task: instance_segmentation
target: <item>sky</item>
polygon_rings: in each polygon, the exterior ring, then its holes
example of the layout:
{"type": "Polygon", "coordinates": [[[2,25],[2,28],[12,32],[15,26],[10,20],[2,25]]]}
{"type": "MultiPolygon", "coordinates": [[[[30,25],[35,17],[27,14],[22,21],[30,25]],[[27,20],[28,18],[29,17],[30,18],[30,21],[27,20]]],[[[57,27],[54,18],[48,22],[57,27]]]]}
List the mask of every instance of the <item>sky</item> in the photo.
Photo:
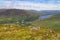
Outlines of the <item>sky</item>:
{"type": "Polygon", "coordinates": [[[0,0],[0,9],[19,9],[32,10],[39,10],[37,11],[42,10],[60,10],[60,0],[0,0]]]}

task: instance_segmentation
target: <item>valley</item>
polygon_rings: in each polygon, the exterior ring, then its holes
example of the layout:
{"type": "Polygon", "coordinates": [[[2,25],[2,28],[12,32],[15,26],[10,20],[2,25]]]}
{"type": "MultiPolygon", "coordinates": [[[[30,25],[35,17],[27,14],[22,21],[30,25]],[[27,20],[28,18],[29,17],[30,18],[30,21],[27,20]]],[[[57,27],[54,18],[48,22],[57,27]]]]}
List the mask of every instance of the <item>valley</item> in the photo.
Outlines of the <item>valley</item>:
{"type": "Polygon", "coordinates": [[[51,10],[47,12],[47,10],[45,11],[39,11],[41,12],[36,11],[38,12],[34,11],[27,10],[15,9],[8,9],[0,11],[0,39],[3,40],[60,40],[59,38],[60,38],[59,34],[60,36],[60,14],[59,10],[55,11],[57,10],[51,11],[51,10]],[[46,13],[46,14],[45,15],[45,13],[46,13]],[[50,13],[51,13],[51,14],[50,15],[50,13]],[[53,13],[53,14],[52,15],[52,13],[53,13]]]}

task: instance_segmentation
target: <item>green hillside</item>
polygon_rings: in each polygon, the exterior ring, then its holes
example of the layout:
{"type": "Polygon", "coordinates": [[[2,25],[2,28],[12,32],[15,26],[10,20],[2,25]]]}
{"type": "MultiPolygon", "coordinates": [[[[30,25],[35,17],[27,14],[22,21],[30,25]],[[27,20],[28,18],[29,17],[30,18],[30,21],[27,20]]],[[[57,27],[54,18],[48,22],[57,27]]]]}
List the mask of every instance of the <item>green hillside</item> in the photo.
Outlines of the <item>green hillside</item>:
{"type": "Polygon", "coordinates": [[[28,10],[24,10],[16,9],[7,9],[5,10],[0,12],[0,24],[12,24],[10,23],[14,24],[18,24],[16,23],[20,24],[18,25],[22,24],[22,21],[24,26],[27,25],[31,25],[27,22],[31,22],[37,19],[38,19],[39,16],[40,15],[36,13],[28,10]]]}
{"type": "Polygon", "coordinates": [[[54,15],[50,18],[49,18],[42,20],[37,20],[32,23],[35,25],[34,23],[36,23],[36,25],[39,25],[41,27],[46,27],[56,30],[58,30],[59,32],[60,28],[60,14],[56,14],[58,15],[54,15]]]}

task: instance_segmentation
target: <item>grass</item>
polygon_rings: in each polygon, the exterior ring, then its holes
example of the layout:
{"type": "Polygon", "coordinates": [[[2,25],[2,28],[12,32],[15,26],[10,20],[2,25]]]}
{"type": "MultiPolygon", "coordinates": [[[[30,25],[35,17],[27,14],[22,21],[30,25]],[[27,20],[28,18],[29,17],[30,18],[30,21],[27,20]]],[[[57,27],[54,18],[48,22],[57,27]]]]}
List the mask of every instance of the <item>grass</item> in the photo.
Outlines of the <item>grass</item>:
{"type": "Polygon", "coordinates": [[[12,24],[13,25],[5,24],[6,25],[2,24],[0,26],[0,40],[56,40],[57,38],[57,32],[48,28],[42,27],[22,27],[18,25],[12,24]]]}
{"type": "Polygon", "coordinates": [[[60,15],[60,14],[56,15],[55,15],[50,18],[49,18],[42,20],[35,20],[33,23],[33,25],[44,27],[51,28],[53,30],[59,31],[60,33],[60,17],[59,19],[60,15]]]}

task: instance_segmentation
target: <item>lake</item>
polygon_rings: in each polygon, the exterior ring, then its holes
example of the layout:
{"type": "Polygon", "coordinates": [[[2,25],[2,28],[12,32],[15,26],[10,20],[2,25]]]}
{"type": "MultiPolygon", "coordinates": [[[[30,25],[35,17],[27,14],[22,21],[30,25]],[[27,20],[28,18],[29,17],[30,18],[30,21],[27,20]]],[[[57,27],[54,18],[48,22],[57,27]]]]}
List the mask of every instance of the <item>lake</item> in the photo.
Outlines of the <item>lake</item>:
{"type": "Polygon", "coordinates": [[[41,20],[52,17],[54,15],[43,15],[45,16],[40,16],[39,19],[41,20]]]}

